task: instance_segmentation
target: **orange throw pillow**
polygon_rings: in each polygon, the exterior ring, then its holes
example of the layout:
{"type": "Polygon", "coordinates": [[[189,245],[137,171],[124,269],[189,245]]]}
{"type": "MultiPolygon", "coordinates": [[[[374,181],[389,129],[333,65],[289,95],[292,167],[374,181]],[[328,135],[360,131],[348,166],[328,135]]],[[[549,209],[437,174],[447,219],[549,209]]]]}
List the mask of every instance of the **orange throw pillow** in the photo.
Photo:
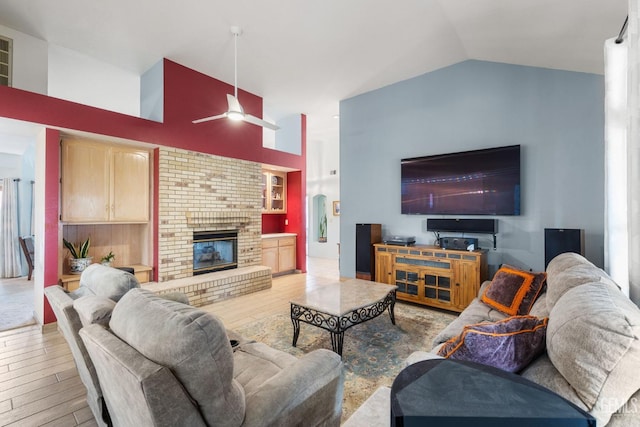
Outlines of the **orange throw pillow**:
{"type": "Polygon", "coordinates": [[[505,314],[511,316],[528,314],[535,301],[542,292],[546,282],[546,272],[536,273],[524,271],[507,265],[503,265],[494,276],[489,286],[488,285],[481,297],[482,302],[505,314]]]}

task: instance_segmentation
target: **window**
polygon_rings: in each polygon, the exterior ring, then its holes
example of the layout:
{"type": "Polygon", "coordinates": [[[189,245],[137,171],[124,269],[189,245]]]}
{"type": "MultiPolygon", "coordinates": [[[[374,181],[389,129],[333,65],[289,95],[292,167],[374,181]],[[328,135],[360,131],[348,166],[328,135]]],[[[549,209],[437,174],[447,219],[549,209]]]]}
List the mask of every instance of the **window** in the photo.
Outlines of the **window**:
{"type": "Polygon", "coordinates": [[[12,86],[12,77],[11,73],[12,67],[12,40],[8,38],[0,36],[0,85],[8,86],[12,86]]]}

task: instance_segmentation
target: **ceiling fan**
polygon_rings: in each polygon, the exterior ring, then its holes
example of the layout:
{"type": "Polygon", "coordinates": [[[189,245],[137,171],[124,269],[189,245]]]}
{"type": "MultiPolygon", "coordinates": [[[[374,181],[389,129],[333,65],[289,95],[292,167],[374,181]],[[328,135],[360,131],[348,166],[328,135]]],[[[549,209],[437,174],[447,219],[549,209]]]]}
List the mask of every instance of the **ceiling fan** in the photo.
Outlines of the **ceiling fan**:
{"type": "Polygon", "coordinates": [[[249,114],[245,113],[238,99],[237,72],[237,40],[242,31],[240,27],[232,26],[231,31],[234,37],[234,95],[227,94],[228,110],[221,114],[191,121],[195,124],[224,118],[227,118],[234,121],[244,121],[256,125],[268,128],[274,130],[278,130],[279,126],[249,114]]]}

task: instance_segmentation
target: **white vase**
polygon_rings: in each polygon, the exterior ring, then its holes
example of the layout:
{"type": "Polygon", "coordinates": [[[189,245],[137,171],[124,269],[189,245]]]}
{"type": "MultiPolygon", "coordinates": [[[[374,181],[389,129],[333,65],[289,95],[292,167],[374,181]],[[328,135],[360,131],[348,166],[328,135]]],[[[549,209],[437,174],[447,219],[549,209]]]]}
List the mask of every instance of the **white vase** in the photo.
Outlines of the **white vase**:
{"type": "Polygon", "coordinates": [[[81,274],[87,266],[89,266],[92,262],[92,257],[85,258],[69,258],[70,272],[72,274],[81,274]]]}

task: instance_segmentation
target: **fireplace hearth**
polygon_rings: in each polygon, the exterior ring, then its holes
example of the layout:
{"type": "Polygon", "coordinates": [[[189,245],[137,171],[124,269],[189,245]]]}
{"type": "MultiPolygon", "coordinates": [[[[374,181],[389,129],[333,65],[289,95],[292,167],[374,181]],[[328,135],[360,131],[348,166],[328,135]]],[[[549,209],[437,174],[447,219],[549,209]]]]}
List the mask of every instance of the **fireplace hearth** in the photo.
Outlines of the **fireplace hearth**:
{"type": "Polygon", "coordinates": [[[237,259],[237,246],[238,234],[237,230],[229,230],[225,231],[202,231],[193,233],[193,275],[203,274],[217,271],[237,268],[238,264],[237,259]]]}

